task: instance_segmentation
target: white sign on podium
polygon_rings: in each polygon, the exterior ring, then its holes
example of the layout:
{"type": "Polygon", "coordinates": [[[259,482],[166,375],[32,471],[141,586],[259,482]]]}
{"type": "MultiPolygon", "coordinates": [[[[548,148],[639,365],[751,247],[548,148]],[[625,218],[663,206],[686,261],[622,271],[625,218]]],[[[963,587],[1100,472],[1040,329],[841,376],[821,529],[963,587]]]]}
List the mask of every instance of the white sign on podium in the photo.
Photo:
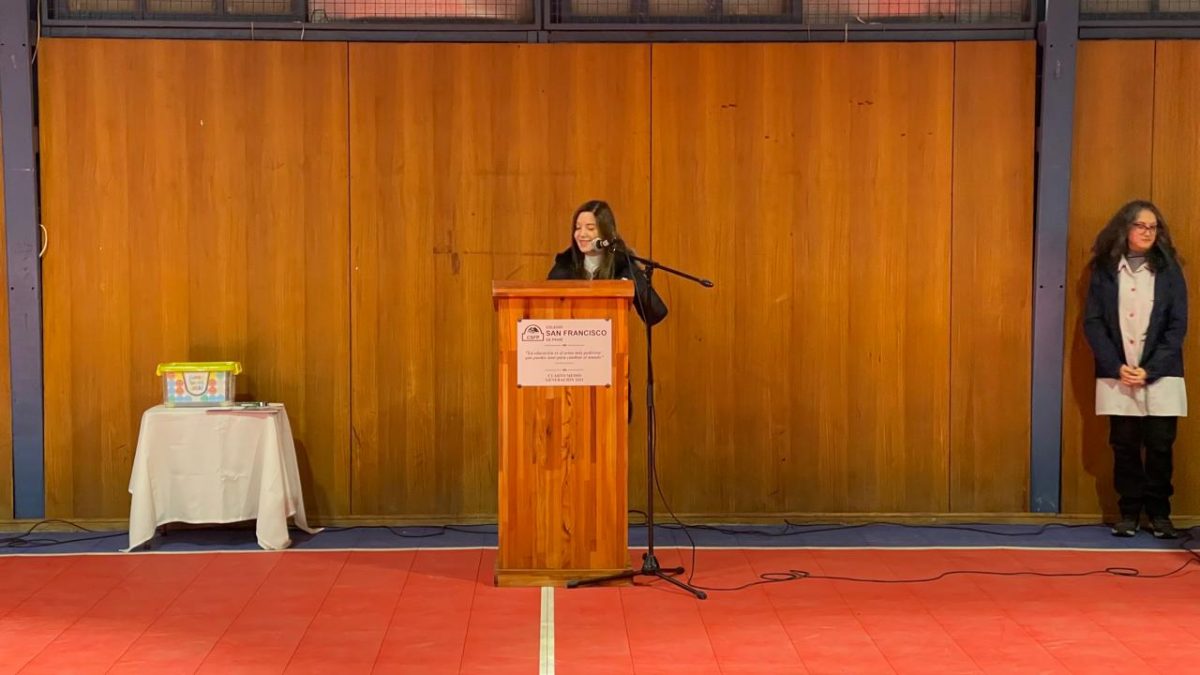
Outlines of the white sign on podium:
{"type": "Polygon", "coordinates": [[[518,387],[573,386],[612,386],[612,360],[613,338],[611,321],[603,319],[548,319],[544,320],[520,320],[517,326],[517,355],[518,387]]]}

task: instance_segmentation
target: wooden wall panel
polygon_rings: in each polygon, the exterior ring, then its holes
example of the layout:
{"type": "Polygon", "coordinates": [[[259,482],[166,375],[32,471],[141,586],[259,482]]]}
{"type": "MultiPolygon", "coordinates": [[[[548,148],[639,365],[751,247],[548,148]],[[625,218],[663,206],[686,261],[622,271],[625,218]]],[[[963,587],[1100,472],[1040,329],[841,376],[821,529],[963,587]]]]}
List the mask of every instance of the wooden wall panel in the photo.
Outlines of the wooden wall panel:
{"type": "Polygon", "coordinates": [[[1092,353],[1082,332],[1082,309],[1085,302],[1089,277],[1087,267],[1094,238],[1116,210],[1128,200],[1151,196],[1151,158],[1154,105],[1152,95],[1155,66],[1153,41],[1084,41],[1079,44],[1068,251],[1063,404],[1062,508],[1063,513],[1116,513],[1116,501],[1112,486],[1112,454],[1107,442],[1108,424],[1106,418],[1095,416],[1095,377],[1092,353]]]}
{"type": "MultiPolygon", "coordinates": [[[[158,400],[155,362],[182,358],[238,358],[247,363],[250,392],[288,403],[299,441],[310,511],[322,516],[493,517],[496,505],[496,335],[489,283],[496,278],[541,279],[568,240],[571,212],[586,198],[607,198],[633,246],[718,282],[709,292],[660,272],[655,279],[672,312],[656,333],[661,479],[676,512],[695,514],[1020,511],[1027,497],[1029,288],[991,303],[999,285],[1029,274],[1029,258],[996,258],[987,243],[1030,242],[1032,45],[579,45],[281,44],[49,39],[43,44],[42,82],[45,219],[53,242],[46,263],[47,468],[50,514],[67,517],[121,517],[140,412],[158,400]],[[1007,363],[1008,378],[985,366],[1007,363]]],[[[635,320],[631,336],[634,415],[630,444],[631,506],[641,507],[644,481],[644,339],[635,320]]]]}
{"type": "MultiPolygon", "coordinates": [[[[10,344],[7,283],[7,232],[5,220],[5,200],[3,174],[3,158],[0,152],[0,278],[5,279],[5,285],[0,289],[0,320],[0,520],[11,519],[13,515],[13,468],[11,366],[9,348],[10,344]]],[[[4,142],[0,133],[0,148],[4,142]]]]}
{"type": "Polygon", "coordinates": [[[1031,292],[1033,236],[1034,142],[1036,53],[1034,42],[959,42],[955,47],[953,208],[951,292],[951,391],[950,506],[954,512],[1020,512],[1028,510],[1030,428],[1031,292]]]}
{"type": "Polygon", "coordinates": [[[127,484],[141,412],[162,400],[154,365],[171,360],[241,360],[247,370],[238,389],[254,398],[285,402],[292,418],[310,517],[349,512],[349,268],[346,44],[46,39],[39,47],[44,218],[52,243],[44,261],[45,311],[47,516],[119,518],[128,514],[127,484]]]}
{"type": "Polygon", "coordinates": [[[555,253],[568,245],[573,209],[589,198],[609,199],[627,238],[636,246],[649,240],[649,48],[644,45],[451,45],[350,44],[350,125],[352,165],[353,513],[458,516],[495,514],[497,469],[496,322],[489,289],[492,279],[544,279],[555,253]]]}
{"type": "MultiPolygon", "coordinates": [[[[1184,365],[1192,400],[1191,411],[1200,410],[1200,387],[1196,386],[1200,369],[1200,343],[1196,317],[1200,315],[1200,197],[1197,192],[1200,181],[1200,41],[1159,41],[1156,46],[1153,110],[1154,116],[1152,174],[1152,195],[1170,228],[1172,237],[1184,259],[1190,298],[1190,330],[1184,345],[1184,365]]],[[[1195,449],[1200,446],[1200,425],[1194,412],[1192,417],[1180,421],[1176,447],[1174,482],[1177,493],[1171,503],[1176,514],[1200,515],[1200,457],[1195,449]]],[[[1147,147],[1124,157],[1125,161],[1145,161],[1147,147]]],[[[1145,102],[1148,93],[1144,84],[1135,100],[1145,102]]]]}
{"type": "Polygon", "coordinates": [[[951,44],[757,45],[655,45],[653,78],[653,254],[661,260],[713,278],[718,288],[709,292],[664,274],[660,280],[673,313],[659,332],[657,362],[660,387],[660,476],[676,512],[723,514],[787,512],[943,512],[948,510],[952,123],[954,58],[951,44]]]}

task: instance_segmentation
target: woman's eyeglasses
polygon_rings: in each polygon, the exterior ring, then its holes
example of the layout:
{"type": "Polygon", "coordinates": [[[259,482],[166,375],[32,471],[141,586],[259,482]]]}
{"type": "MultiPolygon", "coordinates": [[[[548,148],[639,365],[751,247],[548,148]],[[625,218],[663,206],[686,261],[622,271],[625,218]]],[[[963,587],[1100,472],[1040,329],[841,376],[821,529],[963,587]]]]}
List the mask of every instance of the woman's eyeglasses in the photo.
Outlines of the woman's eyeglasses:
{"type": "Polygon", "coordinates": [[[1158,228],[1157,224],[1152,224],[1140,222],[1133,222],[1132,227],[1140,233],[1147,234],[1155,234],[1158,228]]]}

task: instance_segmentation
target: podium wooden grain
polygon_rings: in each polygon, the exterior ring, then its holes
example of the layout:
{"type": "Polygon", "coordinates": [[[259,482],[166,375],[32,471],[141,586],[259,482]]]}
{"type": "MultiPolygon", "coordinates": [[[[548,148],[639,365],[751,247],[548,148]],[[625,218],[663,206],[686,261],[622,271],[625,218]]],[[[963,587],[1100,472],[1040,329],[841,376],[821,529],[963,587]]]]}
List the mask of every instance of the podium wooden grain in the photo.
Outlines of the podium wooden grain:
{"type": "Polygon", "coordinates": [[[628,321],[633,289],[631,281],[567,281],[521,282],[495,281],[492,288],[499,329],[499,456],[498,515],[499,538],[494,582],[499,586],[561,586],[570,580],[617,573],[629,568],[627,513],[628,399],[629,356],[628,321]],[[519,387],[517,373],[518,321],[525,319],[606,319],[612,321],[612,386],[519,387]]]}

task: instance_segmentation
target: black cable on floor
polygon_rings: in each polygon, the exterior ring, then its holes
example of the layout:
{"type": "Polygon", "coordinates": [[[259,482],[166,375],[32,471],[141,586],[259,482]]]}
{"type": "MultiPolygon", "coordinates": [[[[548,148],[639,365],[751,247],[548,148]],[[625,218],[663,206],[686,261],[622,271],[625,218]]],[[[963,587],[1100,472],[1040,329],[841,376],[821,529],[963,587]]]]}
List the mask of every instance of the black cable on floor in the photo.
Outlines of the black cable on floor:
{"type": "MultiPolygon", "coordinates": [[[[1099,527],[1094,524],[1071,524],[1051,523],[1043,524],[1035,530],[1023,532],[1005,532],[970,526],[873,522],[842,525],[832,524],[817,524],[811,529],[789,529],[805,527],[785,519],[783,531],[723,528],[718,526],[685,524],[678,518],[669,505],[655,475],[655,482],[660,497],[676,524],[659,525],[667,529],[682,530],[689,539],[692,559],[686,583],[704,591],[736,591],[760,585],[796,581],[805,579],[885,584],[909,584],[934,582],[951,576],[968,575],[995,576],[1029,576],[1049,578],[1067,578],[1105,575],[1145,579],[1160,579],[1175,576],[1191,565],[1200,565],[1200,550],[1187,545],[1196,539],[1192,532],[1195,528],[1184,530],[1180,540],[1180,549],[1190,554],[1188,559],[1172,571],[1149,575],[1134,567],[1116,567],[1078,572],[1041,572],[1025,571],[1007,572],[983,570],[949,570],[934,576],[908,579],[881,579],[813,574],[807,571],[794,569],[760,574],[758,580],[733,587],[707,587],[693,583],[696,569],[697,546],[689,531],[693,529],[715,531],[723,534],[773,537],[805,535],[883,525],[915,529],[955,530],[1010,537],[1043,535],[1050,528],[1080,528],[1099,527]]],[[[630,510],[645,517],[645,513],[638,510],[630,510]]]]}
{"type": "Polygon", "coordinates": [[[118,532],[107,534],[100,534],[96,531],[70,521],[58,519],[48,519],[37,522],[23,533],[5,537],[0,537],[0,548],[20,549],[25,548],[42,548],[59,545],[73,544],[80,542],[106,539],[119,536],[124,536],[126,532],[118,532]],[[97,534],[97,536],[75,538],[67,540],[59,540],[44,538],[29,538],[38,527],[52,523],[65,524],[87,533],[97,534]]]}

